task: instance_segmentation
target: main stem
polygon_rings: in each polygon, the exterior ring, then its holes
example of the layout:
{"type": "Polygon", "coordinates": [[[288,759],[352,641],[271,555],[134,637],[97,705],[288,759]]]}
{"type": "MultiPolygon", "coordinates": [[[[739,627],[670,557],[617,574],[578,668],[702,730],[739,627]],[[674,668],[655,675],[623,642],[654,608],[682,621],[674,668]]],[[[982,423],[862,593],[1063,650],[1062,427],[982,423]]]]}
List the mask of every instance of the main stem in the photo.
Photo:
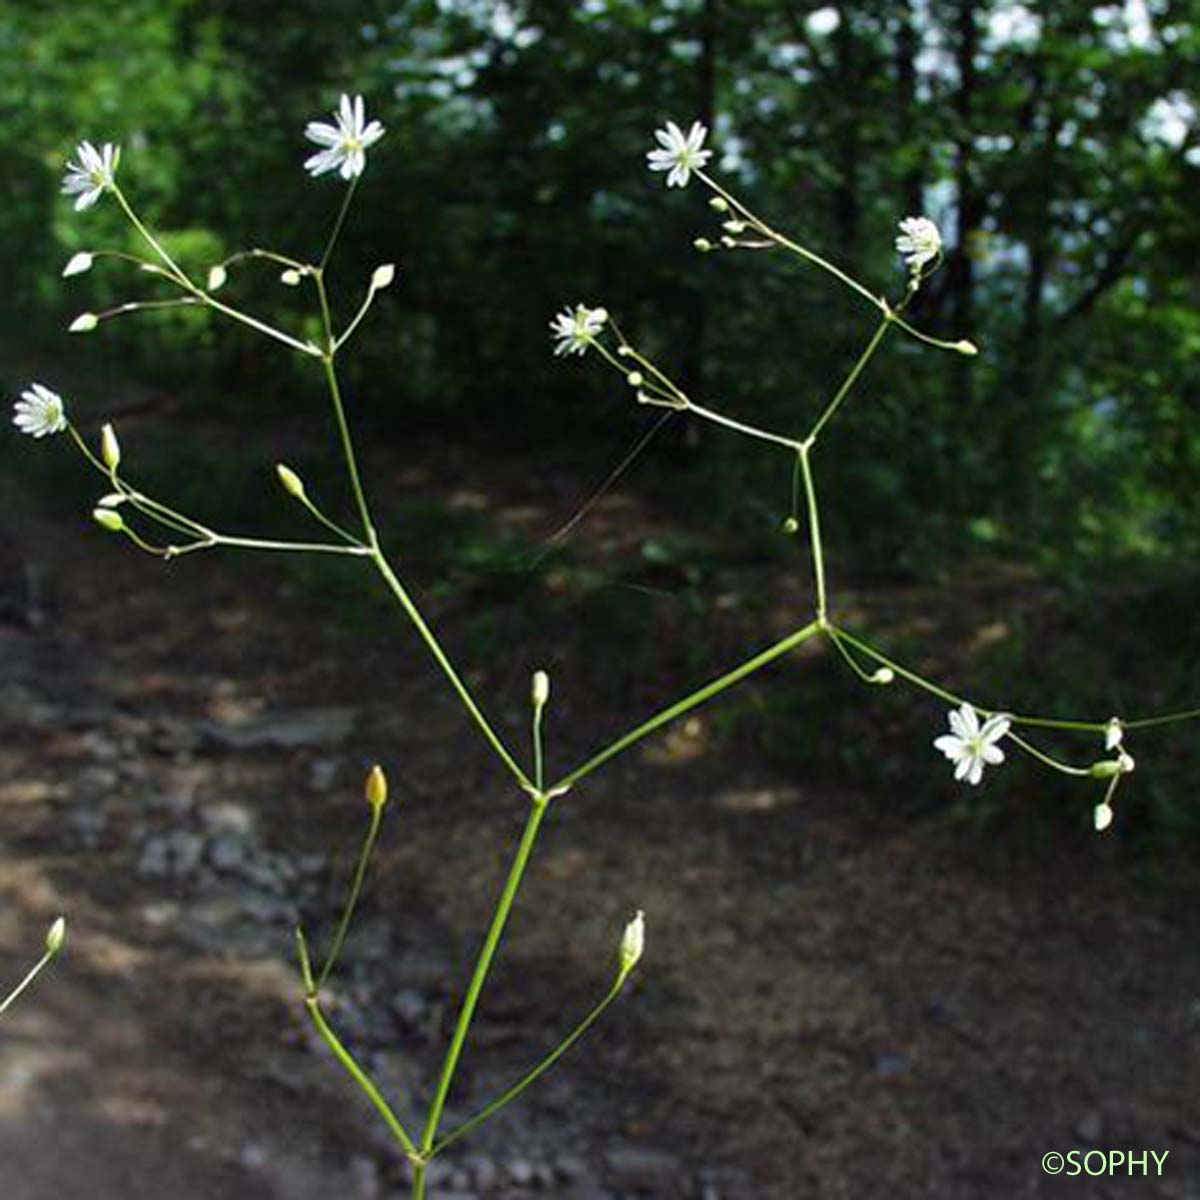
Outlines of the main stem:
{"type": "Polygon", "coordinates": [[[817,597],[817,626],[823,628],[827,620],[826,592],[823,553],[818,507],[809,458],[810,444],[806,442],[799,451],[799,460],[805,493],[817,597]]]}
{"type": "MultiPolygon", "coordinates": [[[[430,1109],[420,1147],[422,1156],[428,1156],[433,1149],[445,1105],[477,1006],[548,806],[544,797],[534,797],[521,840],[476,965],[442,1069],[436,1093],[430,1109]]],[[[424,1195],[424,1169],[418,1166],[413,1193],[414,1200],[424,1195]]]]}

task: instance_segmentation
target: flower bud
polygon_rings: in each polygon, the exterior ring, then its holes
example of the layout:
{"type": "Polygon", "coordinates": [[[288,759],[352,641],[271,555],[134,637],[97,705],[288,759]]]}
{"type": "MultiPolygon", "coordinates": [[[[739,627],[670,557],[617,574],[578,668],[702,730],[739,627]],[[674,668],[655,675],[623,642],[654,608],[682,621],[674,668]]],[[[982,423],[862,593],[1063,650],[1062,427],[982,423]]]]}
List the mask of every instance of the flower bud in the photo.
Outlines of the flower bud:
{"type": "Polygon", "coordinates": [[[882,666],[875,671],[869,678],[869,682],[879,685],[887,685],[892,683],[895,678],[895,673],[890,667],[882,666]]]}
{"type": "Polygon", "coordinates": [[[733,237],[725,235],[720,238],[721,245],[728,249],[732,249],[736,247],[737,243],[733,237]]]}
{"type": "Polygon", "coordinates": [[[57,955],[61,950],[65,942],[66,932],[66,923],[64,917],[60,916],[52,924],[47,933],[45,941],[46,952],[50,955],[57,955]]]}
{"type": "Polygon", "coordinates": [[[94,263],[93,255],[88,252],[78,252],[72,256],[62,271],[62,277],[69,277],[89,271],[94,263]]]}
{"type": "Polygon", "coordinates": [[[728,202],[722,197],[715,196],[709,199],[709,206],[715,211],[722,213],[727,212],[729,208],[728,202]]]}
{"type": "Polygon", "coordinates": [[[68,331],[74,333],[85,333],[94,330],[98,324],[98,319],[93,313],[82,313],[68,326],[68,331]]]}
{"type": "Polygon", "coordinates": [[[723,223],[722,228],[727,232],[731,234],[739,234],[745,231],[746,225],[742,220],[732,219],[723,223]]]}
{"type": "Polygon", "coordinates": [[[617,348],[617,354],[622,357],[627,356],[633,353],[632,348],[623,344],[617,348]]]}
{"type": "Polygon", "coordinates": [[[705,253],[712,251],[715,248],[710,240],[702,237],[693,240],[693,246],[697,251],[705,253]]]}
{"type": "Polygon", "coordinates": [[[1111,824],[1113,819],[1113,810],[1107,802],[1103,802],[1095,807],[1093,813],[1093,821],[1095,832],[1102,832],[1108,828],[1111,824]]]}
{"type": "Polygon", "coordinates": [[[644,377],[640,371],[632,371],[627,376],[627,383],[632,387],[636,388],[641,387],[644,382],[644,377]]]}
{"type": "Polygon", "coordinates": [[[104,509],[115,508],[124,503],[127,498],[125,495],[119,492],[112,492],[104,495],[97,503],[97,507],[104,509]]]}
{"type": "Polygon", "coordinates": [[[371,290],[381,290],[386,288],[393,282],[395,275],[395,266],[389,263],[379,266],[373,273],[371,280],[371,290]]]}
{"type": "Polygon", "coordinates": [[[381,767],[377,764],[370,769],[365,784],[365,796],[372,809],[379,811],[387,801],[388,789],[386,777],[381,767]]]}
{"type": "Polygon", "coordinates": [[[207,287],[209,291],[215,291],[221,288],[227,280],[227,271],[224,265],[216,265],[209,269],[207,280],[207,287]]]}
{"type": "Polygon", "coordinates": [[[102,426],[101,437],[101,452],[103,461],[110,471],[115,471],[119,465],[121,457],[120,446],[113,427],[109,422],[102,426]]]}
{"type": "Polygon", "coordinates": [[[1121,752],[1118,756],[1117,761],[1121,773],[1124,774],[1132,773],[1135,768],[1135,760],[1127,752],[1121,752]]]}
{"type": "Polygon", "coordinates": [[[550,680],[548,674],[543,670],[537,670],[532,677],[531,698],[532,704],[535,711],[541,710],[548,701],[550,693],[550,680]]]}
{"type": "Polygon", "coordinates": [[[117,533],[122,532],[126,526],[120,513],[110,508],[96,508],[93,512],[93,518],[101,527],[110,532],[117,533]]]}
{"type": "Polygon", "coordinates": [[[280,274],[280,281],[284,284],[290,287],[295,287],[302,281],[299,272],[289,267],[280,274]]]}
{"type": "Polygon", "coordinates": [[[794,535],[799,532],[800,526],[798,520],[794,517],[789,516],[782,524],[782,528],[783,532],[789,535],[794,535]]]}
{"type": "Polygon", "coordinates": [[[295,498],[303,500],[305,496],[305,490],[303,482],[297,474],[289,467],[279,462],[276,466],[277,475],[284,489],[295,498]]]}
{"type": "Polygon", "coordinates": [[[973,343],[968,340],[963,339],[954,344],[954,349],[965,356],[976,356],[978,353],[978,349],[973,343]]]}
{"type": "Polygon", "coordinates": [[[1120,721],[1117,717],[1112,717],[1108,723],[1105,730],[1105,750],[1112,751],[1121,745],[1123,738],[1123,728],[1120,721]]]}
{"type": "Polygon", "coordinates": [[[621,939],[619,957],[621,974],[626,975],[637,965],[643,953],[644,947],[645,929],[644,914],[642,910],[638,910],[635,916],[626,926],[621,939]]]}

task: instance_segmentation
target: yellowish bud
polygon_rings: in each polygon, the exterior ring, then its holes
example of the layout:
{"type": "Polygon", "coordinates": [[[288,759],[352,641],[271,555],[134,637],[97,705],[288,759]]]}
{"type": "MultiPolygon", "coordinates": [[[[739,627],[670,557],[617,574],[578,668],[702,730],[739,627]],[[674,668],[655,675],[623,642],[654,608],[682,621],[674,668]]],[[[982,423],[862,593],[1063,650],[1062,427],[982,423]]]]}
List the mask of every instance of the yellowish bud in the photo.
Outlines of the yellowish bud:
{"type": "Polygon", "coordinates": [[[954,349],[960,353],[967,356],[976,356],[978,353],[978,349],[971,341],[963,339],[954,344],[954,349]]]}
{"type": "Polygon", "coordinates": [[[125,526],[121,513],[109,508],[96,508],[93,512],[93,518],[101,527],[110,532],[118,533],[124,530],[125,526]]]}
{"type": "Polygon", "coordinates": [[[92,331],[97,327],[98,319],[93,313],[82,313],[70,325],[68,331],[74,333],[84,333],[92,331]]]}
{"type": "Polygon", "coordinates": [[[102,428],[101,435],[101,452],[103,461],[110,471],[115,471],[119,465],[121,458],[120,446],[113,427],[110,423],[105,423],[102,428]]]}
{"type": "Polygon", "coordinates": [[[639,909],[635,916],[626,926],[621,939],[619,956],[621,975],[628,974],[638,963],[644,951],[645,931],[644,913],[639,909]]]}
{"type": "Polygon", "coordinates": [[[548,674],[543,670],[537,670],[532,677],[531,699],[534,710],[541,710],[548,701],[550,693],[550,680],[548,674]]]}
{"type": "Polygon", "coordinates": [[[207,286],[209,291],[215,291],[221,288],[227,280],[227,271],[225,266],[219,264],[212,267],[209,271],[207,279],[207,286]]]}
{"type": "Polygon", "coordinates": [[[305,499],[305,488],[302,480],[291,468],[279,462],[276,466],[277,475],[282,485],[289,494],[298,499],[305,499]]]}
{"type": "Polygon", "coordinates": [[[723,197],[715,196],[709,200],[709,206],[715,211],[723,213],[728,211],[729,207],[728,203],[723,197]]]}
{"type": "Polygon", "coordinates": [[[393,281],[395,277],[395,266],[389,263],[379,266],[373,273],[371,280],[371,290],[381,290],[387,288],[393,281]]]}
{"type": "Polygon", "coordinates": [[[714,248],[712,242],[708,239],[701,237],[694,239],[693,244],[694,248],[698,251],[704,253],[711,252],[714,248]]]}
{"type": "Polygon", "coordinates": [[[64,917],[60,916],[51,925],[46,935],[45,944],[47,953],[51,955],[57,955],[61,950],[65,942],[66,934],[66,923],[64,917]]]}
{"type": "Polygon", "coordinates": [[[378,810],[384,806],[388,797],[388,786],[385,774],[381,767],[377,763],[371,769],[367,777],[365,787],[365,795],[368,802],[373,809],[378,810]]]}
{"type": "Polygon", "coordinates": [[[1101,803],[1095,807],[1093,814],[1093,821],[1096,832],[1102,832],[1108,828],[1111,824],[1113,819],[1113,811],[1111,807],[1108,803],[1101,803]]]}
{"type": "Polygon", "coordinates": [[[891,668],[884,666],[879,668],[869,677],[869,681],[874,684],[881,685],[887,685],[892,683],[895,678],[895,673],[891,668]]]}
{"type": "Polygon", "coordinates": [[[291,287],[297,286],[301,281],[301,277],[298,271],[290,268],[283,271],[280,276],[280,281],[284,284],[291,287]]]}
{"type": "Polygon", "coordinates": [[[644,382],[644,377],[640,371],[632,371],[627,376],[627,383],[632,387],[636,388],[641,387],[644,382]]]}

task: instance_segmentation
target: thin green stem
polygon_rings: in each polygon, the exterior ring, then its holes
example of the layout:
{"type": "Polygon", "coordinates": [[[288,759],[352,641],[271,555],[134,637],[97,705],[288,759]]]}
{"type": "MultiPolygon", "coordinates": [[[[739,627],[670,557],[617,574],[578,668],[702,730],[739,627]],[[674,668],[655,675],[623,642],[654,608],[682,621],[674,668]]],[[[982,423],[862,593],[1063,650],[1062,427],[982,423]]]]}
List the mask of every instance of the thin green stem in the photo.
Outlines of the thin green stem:
{"type": "Polygon", "coordinates": [[[843,642],[841,632],[835,627],[831,625],[827,627],[827,632],[834,646],[855,675],[859,677],[864,683],[873,684],[876,682],[869,673],[864,670],[849,652],[843,642]]]}
{"type": "Polygon", "coordinates": [[[442,1068],[436,1092],[430,1108],[421,1145],[422,1155],[427,1158],[435,1143],[443,1111],[483,988],[536,841],[548,804],[544,796],[534,796],[524,831],[473,973],[442,1068]]]}
{"type": "Polygon", "coordinates": [[[186,274],[175,262],[169,254],[138,217],[118,185],[113,182],[112,190],[126,216],[139,234],[150,246],[167,267],[176,282],[190,291],[197,292],[198,290],[186,274]]]}
{"type": "Polygon", "coordinates": [[[327,959],[317,978],[313,992],[318,994],[329,977],[341,952],[362,889],[370,859],[378,837],[384,809],[384,805],[371,805],[371,815],[369,828],[364,840],[343,914],[339,924],[327,959]]]}
{"type": "Polygon", "coordinates": [[[371,548],[360,545],[346,545],[281,541],[231,536],[220,534],[214,534],[213,545],[223,545],[241,548],[288,552],[309,552],[347,555],[361,557],[370,557],[372,553],[371,548]]]}
{"type": "Polygon", "coordinates": [[[335,222],[317,268],[318,274],[323,272],[331,256],[342,229],[361,176],[355,176],[346,190],[335,222]]]}
{"type": "Polygon", "coordinates": [[[801,644],[821,631],[821,622],[813,621],[721,676],[656,714],[610,744],[547,789],[551,794],[565,791],[608,761],[645,738],[659,728],[712,698],[801,644]]]}
{"type": "Polygon", "coordinates": [[[823,550],[818,507],[809,458],[809,444],[805,443],[800,448],[798,454],[806,500],[817,601],[817,623],[823,627],[827,619],[826,591],[823,550]]]}
{"type": "Polygon", "coordinates": [[[734,430],[753,438],[781,445],[791,450],[796,450],[801,445],[798,440],[770,432],[725,416],[710,409],[689,401],[685,409],[698,417],[734,430]]]}
{"type": "Polygon", "coordinates": [[[321,1012],[318,997],[310,994],[305,997],[305,1006],[315,1028],[344,1068],[380,1114],[388,1127],[410,1157],[415,1158],[419,1157],[416,1145],[405,1129],[393,1110],[374,1083],[338,1038],[321,1012]]]}
{"type": "MultiPolygon", "coordinates": [[[[361,479],[352,437],[346,416],[335,366],[331,354],[325,356],[322,361],[333,406],[340,440],[347,469],[366,540],[372,546],[377,545],[377,539],[361,479]]],[[[326,326],[328,331],[328,309],[324,299],[324,282],[318,275],[318,286],[325,309],[326,326]]],[[[327,333],[331,340],[333,334],[327,333]]]]}
{"type": "Polygon", "coordinates": [[[20,982],[0,1004],[0,1015],[4,1014],[7,1010],[35,980],[56,955],[53,951],[47,951],[20,982]]]}
{"type": "Polygon", "coordinates": [[[889,327],[896,318],[885,316],[877,328],[871,340],[834,396],[811,430],[806,440],[811,446],[823,428],[834,415],[872,357],[882,341],[889,327]]]}
{"type": "Polygon", "coordinates": [[[544,756],[542,730],[543,715],[545,706],[541,704],[535,704],[532,719],[532,739],[534,766],[534,777],[533,782],[536,790],[540,793],[544,790],[544,756]]]}
{"type": "Polygon", "coordinates": [[[1034,745],[1024,738],[1010,731],[1007,736],[1009,740],[1013,742],[1031,756],[1044,764],[1061,773],[1077,777],[1091,777],[1090,768],[1080,768],[1072,767],[1057,760],[1034,745]]]}
{"type": "Polygon", "coordinates": [[[376,545],[371,552],[372,559],[381,575],[409,618],[466,709],[491,747],[524,790],[530,790],[533,786],[527,775],[503,743],[483,713],[380,548],[376,545]]]}
{"type": "Polygon", "coordinates": [[[332,532],[345,539],[348,543],[361,548],[366,548],[360,540],[324,514],[306,494],[303,493],[296,498],[308,510],[311,515],[332,532]]]}
{"type": "Polygon", "coordinates": [[[531,1085],[559,1061],[586,1033],[620,994],[628,976],[628,972],[620,972],[607,995],[601,1000],[562,1042],[514,1085],[494,1101],[467,1120],[434,1146],[429,1155],[431,1159],[459,1140],[517,1098],[531,1085]]]}

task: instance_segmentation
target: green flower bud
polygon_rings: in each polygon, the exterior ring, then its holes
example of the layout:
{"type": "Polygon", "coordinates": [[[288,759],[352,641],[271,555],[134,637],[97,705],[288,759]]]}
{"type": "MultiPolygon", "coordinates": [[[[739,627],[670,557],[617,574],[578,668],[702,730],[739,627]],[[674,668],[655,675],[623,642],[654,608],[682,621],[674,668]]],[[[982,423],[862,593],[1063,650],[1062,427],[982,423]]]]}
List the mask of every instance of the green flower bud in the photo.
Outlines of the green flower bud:
{"type": "Polygon", "coordinates": [[[74,333],[85,333],[94,330],[98,324],[98,319],[93,313],[82,313],[71,324],[68,328],[68,331],[74,333]]]}
{"type": "Polygon", "coordinates": [[[101,452],[103,461],[110,471],[115,471],[119,465],[121,458],[120,446],[113,427],[110,423],[105,423],[102,428],[101,435],[101,452]]]}
{"type": "Polygon", "coordinates": [[[66,923],[64,917],[60,916],[51,925],[46,935],[45,944],[47,953],[51,955],[57,955],[61,950],[65,942],[66,932],[66,923]]]}
{"type": "Polygon", "coordinates": [[[638,963],[643,954],[645,934],[644,912],[639,909],[635,916],[626,926],[621,939],[619,956],[621,975],[627,975],[638,963]]]}
{"type": "Polygon", "coordinates": [[[534,673],[532,680],[531,695],[532,706],[536,710],[542,709],[548,701],[550,693],[550,680],[548,674],[543,670],[539,670],[534,673]]]}
{"type": "Polygon", "coordinates": [[[284,464],[278,463],[276,467],[277,475],[282,485],[289,494],[298,499],[305,499],[305,490],[303,482],[293,470],[284,464]]]}
{"type": "Polygon", "coordinates": [[[94,260],[92,254],[87,252],[79,252],[72,256],[62,271],[62,277],[69,277],[86,272],[91,269],[94,260]]]}
{"type": "Polygon", "coordinates": [[[715,196],[709,199],[709,206],[714,210],[721,213],[727,212],[729,208],[728,202],[722,197],[715,196]]]}
{"type": "Polygon", "coordinates": [[[210,268],[207,279],[207,287],[210,292],[218,290],[224,285],[227,280],[227,271],[224,265],[217,264],[210,268]]]}
{"type": "Polygon", "coordinates": [[[701,237],[694,240],[693,245],[697,251],[706,253],[712,251],[714,247],[711,241],[705,238],[701,237]]]}
{"type": "Polygon", "coordinates": [[[117,533],[124,531],[125,524],[120,513],[110,508],[96,508],[93,512],[93,518],[101,527],[110,532],[117,533]]]}
{"type": "Polygon", "coordinates": [[[366,799],[373,809],[378,810],[385,805],[388,795],[388,786],[385,774],[380,766],[376,763],[371,769],[366,779],[365,790],[366,799]]]}
{"type": "Polygon", "coordinates": [[[975,356],[979,353],[977,347],[971,342],[965,339],[956,342],[953,348],[960,353],[966,356],[975,356]]]}

